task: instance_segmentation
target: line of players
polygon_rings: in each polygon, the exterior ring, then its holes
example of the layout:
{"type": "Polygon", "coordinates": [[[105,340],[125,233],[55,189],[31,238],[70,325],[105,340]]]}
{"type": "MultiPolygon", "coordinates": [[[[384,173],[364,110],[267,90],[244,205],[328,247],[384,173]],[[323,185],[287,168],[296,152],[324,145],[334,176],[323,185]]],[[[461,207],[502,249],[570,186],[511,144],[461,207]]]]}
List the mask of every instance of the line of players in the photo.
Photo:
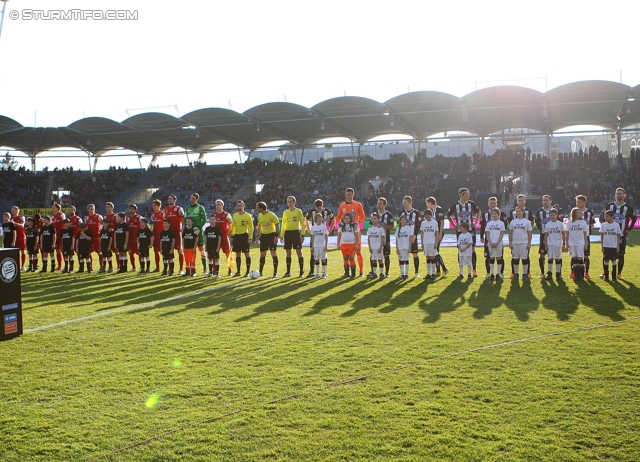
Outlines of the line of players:
{"type": "MultiPolygon", "coordinates": [[[[156,273],[160,271],[160,259],[163,259],[163,274],[174,274],[174,251],[178,253],[181,274],[195,275],[195,256],[200,253],[204,275],[219,276],[219,251],[226,256],[229,276],[235,263],[239,277],[243,253],[248,275],[251,265],[249,247],[253,232],[253,218],[245,210],[242,200],[237,203],[238,212],[230,216],[221,200],[216,201],[216,211],[208,218],[212,226],[202,231],[207,219],[204,207],[198,203],[199,195],[194,193],[186,210],[179,206],[174,195],[168,196],[168,204],[163,210],[159,199],[152,202],[152,232],[148,220],[138,214],[134,203],[129,208],[129,215],[113,213],[113,203],[107,203],[105,217],[96,213],[92,204],[83,222],[72,205],[66,218],[58,204],[53,204],[51,217],[24,220],[16,206],[3,216],[4,247],[19,247],[23,252],[23,270],[25,263],[25,248],[30,259],[28,271],[37,271],[39,248],[43,256],[43,272],[51,260],[51,270],[74,271],[74,253],[79,257],[80,271],[93,271],[93,251],[99,255],[100,272],[113,272],[114,258],[119,272],[127,272],[129,256],[132,266],[131,271],[136,271],[135,254],[139,255],[141,273],[150,272],[150,253],[155,252],[156,273]]],[[[434,278],[441,271],[448,272],[438,251],[442,239],[445,215],[457,233],[460,266],[470,266],[472,277],[477,276],[475,247],[476,243],[475,226],[480,221],[487,277],[501,275],[504,263],[498,226],[491,214],[498,208],[496,198],[489,198],[489,210],[482,214],[477,205],[469,199],[469,190],[463,187],[459,192],[459,200],[450,206],[446,214],[433,197],[426,199],[427,209],[422,214],[413,208],[411,196],[405,196],[396,231],[396,249],[399,259],[402,278],[408,278],[410,253],[413,258],[415,273],[419,278],[418,236],[422,237],[423,250],[427,259],[427,279],[434,278]]],[[[338,246],[342,251],[346,276],[355,277],[355,261],[363,276],[363,264],[360,225],[365,219],[363,205],[354,199],[354,190],[349,187],[335,217],[319,198],[304,218],[295,205],[295,197],[289,196],[281,227],[278,219],[262,202],[258,204],[258,231],[256,239],[260,244],[260,275],[263,271],[267,251],[271,252],[276,277],[278,265],[276,250],[278,235],[287,253],[285,277],[291,275],[292,250],[296,249],[300,270],[300,277],[304,275],[303,243],[305,230],[311,234],[311,257],[308,277],[326,277],[326,231],[338,224],[338,246]]],[[[561,273],[561,256],[556,255],[557,239],[561,239],[560,248],[573,247],[572,266],[581,261],[585,266],[585,277],[589,278],[589,235],[595,222],[593,211],[586,208],[587,197],[577,196],[577,208],[586,227],[585,252],[581,256],[567,229],[558,236],[545,231],[554,214],[550,195],[543,196],[543,206],[535,214],[527,208],[525,195],[518,195],[516,208],[508,214],[500,211],[497,221],[508,227],[512,260],[511,278],[518,278],[516,268],[522,262],[523,279],[531,278],[529,253],[532,227],[535,222],[542,235],[539,254],[540,276],[545,277],[544,264],[548,257],[547,279],[552,276],[552,263],[556,263],[556,273],[561,273]]],[[[371,277],[388,277],[390,264],[390,234],[395,226],[394,218],[386,209],[386,198],[379,198],[367,236],[371,258],[371,277]]],[[[625,189],[617,188],[615,201],[607,205],[620,229],[621,239],[616,257],[617,277],[621,277],[627,237],[635,222],[634,210],[625,202],[625,189]]]]}
{"type": "MultiPolygon", "coordinates": [[[[468,198],[468,189],[459,190],[460,200],[451,206],[448,215],[458,234],[460,269],[459,278],[463,278],[463,259],[466,267],[468,252],[467,240],[471,238],[471,251],[475,254],[475,236],[473,232],[476,223],[480,220],[480,236],[483,244],[487,277],[493,280],[505,277],[502,273],[504,264],[502,241],[505,231],[509,229],[509,245],[512,254],[510,279],[518,279],[521,263],[523,280],[531,279],[529,254],[534,223],[540,232],[539,265],[541,278],[552,280],[555,266],[556,279],[562,279],[562,250],[568,250],[571,258],[571,279],[590,279],[590,236],[595,223],[595,213],[587,207],[587,197],[583,195],[576,196],[576,206],[571,211],[566,225],[556,206],[552,206],[551,195],[542,196],[542,207],[534,213],[526,207],[526,196],[518,194],[516,207],[508,215],[497,207],[497,198],[491,197],[488,202],[488,210],[483,214],[468,198]],[[466,224],[469,238],[462,236],[462,246],[459,224],[466,224]],[[454,221],[457,212],[459,221],[454,221]]],[[[630,231],[634,228],[636,217],[633,208],[626,203],[626,191],[618,187],[615,200],[607,205],[600,216],[601,225],[600,229],[603,259],[603,273],[599,276],[605,280],[609,279],[609,266],[612,265],[611,279],[622,279],[626,249],[626,241],[630,231]]],[[[473,272],[469,271],[472,276],[476,275],[475,264],[473,260],[473,272]]]]}

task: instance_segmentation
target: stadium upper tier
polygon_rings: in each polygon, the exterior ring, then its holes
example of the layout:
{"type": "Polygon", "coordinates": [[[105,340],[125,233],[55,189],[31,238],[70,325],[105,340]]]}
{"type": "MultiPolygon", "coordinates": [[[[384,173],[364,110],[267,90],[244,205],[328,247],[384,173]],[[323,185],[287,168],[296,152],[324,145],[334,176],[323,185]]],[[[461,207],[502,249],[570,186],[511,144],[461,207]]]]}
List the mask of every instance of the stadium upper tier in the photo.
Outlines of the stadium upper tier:
{"type": "Polygon", "coordinates": [[[302,148],[323,139],[344,136],[360,144],[380,135],[403,134],[421,140],[438,133],[456,131],[468,132],[483,137],[505,130],[517,128],[530,129],[543,133],[552,133],[561,128],[578,125],[595,125],[614,130],[621,129],[640,123],[640,85],[633,87],[609,81],[581,81],[564,85],[543,93],[523,87],[501,86],[477,90],[461,98],[441,92],[425,91],[406,93],[382,103],[367,98],[347,96],[326,100],[310,108],[291,103],[275,102],[260,105],[241,113],[221,108],[207,108],[196,110],[178,118],[162,113],[143,113],[119,122],[100,117],[83,118],[65,127],[25,127],[11,118],[0,116],[0,146],[13,148],[34,157],[40,152],[63,147],[79,149],[97,156],[114,149],[121,148],[145,154],[160,153],[175,148],[199,152],[230,143],[245,149],[254,150],[268,143],[282,141],[302,148]]]}

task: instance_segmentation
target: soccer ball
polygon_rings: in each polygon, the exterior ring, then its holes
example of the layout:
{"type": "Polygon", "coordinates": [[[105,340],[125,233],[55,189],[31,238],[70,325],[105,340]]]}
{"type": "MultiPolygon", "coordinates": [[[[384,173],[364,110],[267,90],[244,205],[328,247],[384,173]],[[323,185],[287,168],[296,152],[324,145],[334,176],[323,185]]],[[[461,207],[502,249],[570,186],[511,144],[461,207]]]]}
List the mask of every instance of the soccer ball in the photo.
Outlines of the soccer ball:
{"type": "Polygon", "coordinates": [[[260,277],[260,273],[259,271],[254,269],[250,273],[250,278],[253,279],[258,279],[260,277]]]}

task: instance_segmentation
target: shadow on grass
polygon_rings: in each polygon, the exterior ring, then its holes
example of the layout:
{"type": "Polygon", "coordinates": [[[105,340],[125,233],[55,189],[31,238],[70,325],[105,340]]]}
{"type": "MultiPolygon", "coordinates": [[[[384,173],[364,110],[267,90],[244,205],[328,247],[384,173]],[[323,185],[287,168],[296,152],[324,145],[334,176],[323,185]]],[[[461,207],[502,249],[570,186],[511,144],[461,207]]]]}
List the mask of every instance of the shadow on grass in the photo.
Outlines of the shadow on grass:
{"type": "Polygon", "coordinates": [[[386,284],[380,280],[376,288],[371,290],[363,296],[354,300],[350,305],[351,309],[343,313],[340,317],[347,317],[352,316],[363,310],[377,307],[385,303],[390,302],[390,300],[398,288],[395,284],[386,284]]]}
{"type": "MultiPolygon", "coordinates": [[[[167,287],[163,292],[167,292],[167,298],[181,297],[179,299],[167,300],[160,299],[156,301],[152,300],[146,300],[154,303],[149,306],[143,307],[127,312],[133,314],[165,308],[169,307],[182,306],[186,303],[192,304],[199,303],[203,304],[196,308],[203,308],[210,307],[215,305],[214,301],[221,300],[225,297],[232,297],[241,289],[235,286],[243,285],[243,281],[207,284],[196,284],[188,290],[194,290],[190,293],[184,293],[176,290],[176,286],[167,287]],[[218,291],[225,291],[220,296],[213,295],[218,291]]],[[[166,314],[174,314],[179,312],[186,311],[184,308],[177,311],[166,314]]],[[[184,288],[184,285],[179,288],[184,288]]]]}
{"type": "MultiPolygon", "coordinates": [[[[247,321],[263,314],[279,312],[285,311],[326,292],[332,287],[326,283],[310,284],[303,279],[296,279],[284,292],[287,296],[280,297],[276,296],[267,298],[268,302],[262,304],[254,309],[252,313],[242,316],[234,321],[239,322],[247,321]],[[301,290],[304,285],[305,289],[301,290]]],[[[344,291],[352,291],[348,297],[351,298],[362,289],[359,284],[348,284],[344,291]]],[[[345,297],[338,302],[336,298],[337,294],[333,292],[331,295],[323,299],[329,301],[330,304],[335,304],[340,305],[345,303],[345,297]]],[[[257,303],[265,300],[261,292],[254,302],[257,303]]],[[[304,316],[311,314],[305,313],[304,316]]]]}
{"type": "Polygon", "coordinates": [[[420,309],[426,312],[427,316],[423,319],[423,323],[434,323],[440,320],[443,313],[449,313],[455,311],[457,308],[466,304],[467,300],[464,295],[474,280],[470,279],[460,280],[456,280],[450,281],[447,287],[440,292],[421,300],[419,304],[420,309]]]}
{"type": "Polygon", "coordinates": [[[563,279],[554,284],[554,281],[547,281],[542,279],[542,289],[545,294],[541,301],[543,307],[549,310],[556,312],[557,319],[561,321],[568,321],[571,317],[579,308],[580,302],[576,294],[567,290],[567,286],[563,279]]]}
{"type": "Polygon", "coordinates": [[[303,316],[309,316],[318,314],[326,308],[329,308],[337,306],[343,306],[355,297],[359,293],[363,290],[363,285],[356,283],[350,283],[354,281],[348,278],[337,280],[337,284],[341,284],[343,290],[332,292],[328,297],[321,297],[316,301],[311,310],[303,314],[303,316]]]}
{"type": "Polygon", "coordinates": [[[625,280],[620,280],[622,281],[610,282],[612,287],[615,291],[628,305],[636,307],[640,307],[640,290],[637,286],[630,282],[625,280]]]}
{"type": "Polygon", "coordinates": [[[481,283],[478,289],[469,296],[468,303],[471,307],[476,308],[476,310],[473,314],[473,317],[477,319],[482,319],[492,314],[493,310],[499,308],[506,300],[500,296],[501,289],[503,282],[501,278],[498,282],[494,283],[487,280],[481,283]]]}
{"type": "Polygon", "coordinates": [[[512,280],[510,289],[505,300],[505,305],[514,312],[519,321],[525,322],[529,320],[529,313],[537,310],[540,304],[540,302],[535,296],[532,291],[532,280],[526,281],[522,281],[522,285],[520,285],[518,280],[512,280]]]}
{"type": "MultiPolygon", "coordinates": [[[[423,280],[420,280],[418,284],[412,283],[414,284],[408,283],[406,289],[396,293],[397,294],[387,301],[387,305],[382,307],[379,311],[382,313],[391,313],[397,309],[413,305],[427,293],[427,289],[430,284],[423,280]]],[[[397,292],[402,286],[394,288],[397,292]]],[[[409,281],[403,281],[403,286],[405,284],[409,281]]]]}
{"type": "MultiPolygon", "coordinates": [[[[263,295],[267,299],[275,296],[274,293],[278,293],[286,290],[281,283],[272,287],[268,290],[263,290],[269,283],[266,279],[253,282],[245,278],[235,280],[226,284],[218,284],[207,288],[206,292],[187,295],[182,299],[168,303],[160,303],[153,308],[161,308],[172,307],[176,305],[181,305],[179,309],[163,312],[160,316],[169,316],[176,315],[191,310],[197,310],[220,307],[220,309],[207,313],[210,314],[220,314],[231,309],[240,309],[247,305],[254,303],[253,299],[264,301],[263,295]]],[[[288,287],[287,283],[284,287],[288,287]]]]}
{"type": "Polygon", "coordinates": [[[612,297],[603,291],[595,281],[581,281],[578,288],[575,292],[581,304],[592,309],[595,313],[609,318],[613,321],[620,321],[626,318],[619,313],[625,309],[624,304],[618,299],[612,297]]]}

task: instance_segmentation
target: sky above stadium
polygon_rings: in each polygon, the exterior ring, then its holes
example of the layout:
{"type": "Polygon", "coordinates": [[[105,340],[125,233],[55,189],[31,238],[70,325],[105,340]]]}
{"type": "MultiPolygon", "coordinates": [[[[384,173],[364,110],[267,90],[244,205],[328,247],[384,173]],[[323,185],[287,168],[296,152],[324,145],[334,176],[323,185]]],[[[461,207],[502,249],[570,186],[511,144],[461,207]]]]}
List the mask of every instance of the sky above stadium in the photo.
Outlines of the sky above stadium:
{"type": "Polygon", "coordinates": [[[177,116],[203,107],[230,107],[238,113],[265,102],[285,101],[311,106],[323,100],[347,94],[383,101],[409,91],[432,90],[463,96],[478,88],[508,84],[526,86],[541,91],[574,81],[596,79],[616,81],[634,86],[640,83],[640,66],[632,51],[638,36],[628,19],[636,12],[634,1],[612,1],[596,8],[595,2],[547,1],[528,3],[507,1],[459,2],[399,1],[380,3],[360,0],[311,2],[273,0],[232,2],[119,0],[9,0],[0,40],[1,98],[0,113],[28,126],[65,126],[83,117],[102,116],[121,121],[140,112],[157,111],[177,116]],[[47,20],[52,10],[126,10],[138,19],[118,20],[78,19],[47,20]]]}

